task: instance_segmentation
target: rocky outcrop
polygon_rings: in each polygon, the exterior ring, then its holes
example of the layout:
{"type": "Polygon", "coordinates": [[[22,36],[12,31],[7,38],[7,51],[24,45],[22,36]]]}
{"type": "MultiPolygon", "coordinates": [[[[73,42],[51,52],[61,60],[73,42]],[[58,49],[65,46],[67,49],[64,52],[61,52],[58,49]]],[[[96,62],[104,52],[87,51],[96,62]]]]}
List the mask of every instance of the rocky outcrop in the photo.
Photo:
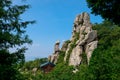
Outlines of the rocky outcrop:
{"type": "Polygon", "coordinates": [[[97,46],[98,41],[97,38],[97,31],[92,29],[92,24],[90,22],[90,17],[88,13],[85,12],[81,14],[76,17],[74,23],[73,27],[72,36],[70,40],[64,42],[62,46],[61,50],[59,49],[59,45],[60,43],[58,40],[55,44],[54,51],[53,55],[49,56],[50,63],[51,62],[56,63],[59,56],[60,51],[65,51],[63,52],[65,52],[64,61],[68,63],[70,65],[77,66],[81,64],[82,60],[84,60],[84,58],[82,56],[83,53],[86,54],[87,63],[89,64],[89,63],[92,53],[97,46]]]}
{"type": "Polygon", "coordinates": [[[64,60],[65,62],[67,58],[66,57],[69,57],[69,65],[73,65],[75,66],[80,65],[80,64],[82,60],[82,58],[81,54],[86,53],[88,65],[90,60],[93,50],[94,51],[95,48],[97,48],[97,42],[98,44],[97,37],[97,32],[96,30],[92,30],[92,24],[90,22],[90,18],[88,13],[83,13],[79,15],[75,18],[75,19],[73,27],[72,35],[71,39],[71,43],[69,44],[75,43],[76,46],[74,46],[71,52],[72,53],[68,53],[70,48],[70,44],[69,46],[66,50],[66,56],[65,56],[64,60]],[[79,38],[77,41],[75,35],[78,34],[79,34],[79,38]],[[70,56],[67,55],[70,54],[70,56]]]}
{"type": "Polygon", "coordinates": [[[58,59],[60,50],[59,47],[60,42],[58,41],[57,40],[54,46],[54,53],[48,57],[48,60],[53,63],[56,64],[58,59]]]}
{"type": "Polygon", "coordinates": [[[66,42],[65,40],[62,46],[61,51],[66,51],[68,47],[68,45],[70,42],[68,39],[66,42]]]}
{"type": "Polygon", "coordinates": [[[64,61],[66,62],[68,55],[70,48],[71,43],[69,44],[68,45],[68,46],[65,52],[64,61]]]}
{"type": "Polygon", "coordinates": [[[83,51],[83,47],[78,45],[72,50],[72,52],[69,59],[69,65],[79,65],[82,59],[83,58],[79,55],[81,55],[83,51]]]}
{"type": "MultiPolygon", "coordinates": [[[[92,53],[96,47],[97,48],[97,43],[99,42],[97,40],[96,41],[93,41],[86,45],[86,49],[85,49],[85,52],[87,56],[88,63],[90,60],[92,53]]],[[[89,64],[89,63],[88,64],[89,64]]]]}

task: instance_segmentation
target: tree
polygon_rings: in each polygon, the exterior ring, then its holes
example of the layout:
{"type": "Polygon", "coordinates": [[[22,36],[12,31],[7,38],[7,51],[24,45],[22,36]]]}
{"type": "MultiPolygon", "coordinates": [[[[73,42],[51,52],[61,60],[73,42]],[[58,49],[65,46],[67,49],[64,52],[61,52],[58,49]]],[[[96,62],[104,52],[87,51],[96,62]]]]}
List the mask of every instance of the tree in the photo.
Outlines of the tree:
{"type": "Polygon", "coordinates": [[[98,41],[98,46],[94,51],[92,55],[88,69],[89,76],[86,76],[87,79],[85,80],[120,80],[120,69],[119,71],[120,67],[120,53],[119,55],[120,49],[120,35],[119,37],[120,33],[120,27],[117,26],[110,23],[111,22],[105,21],[103,23],[94,25],[94,27],[98,32],[98,37],[99,43],[98,41]]]}
{"type": "Polygon", "coordinates": [[[23,21],[20,16],[22,14],[29,8],[29,5],[13,5],[12,0],[0,0],[0,80],[19,80],[23,79],[19,77],[20,75],[18,74],[20,74],[17,67],[17,64],[24,62],[24,58],[25,58],[23,53],[24,53],[27,48],[25,47],[20,48],[20,47],[21,46],[25,44],[26,43],[31,44],[29,43],[33,43],[32,42],[25,33],[26,32],[25,29],[29,23],[30,24],[34,23],[34,21],[23,21]],[[18,47],[15,52],[10,52],[9,49],[11,48],[15,48],[18,47]]]}
{"type": "Polygon", "coordinates": [[[96,15],[100,15],[106,20],[108,20],[116,24],[120,25],[119,18],[120,20],[120,4],[119,6],[120,1],[118,0],[87,0],[88,6],[92,11],[92,13],[94,13],[96,15]]]}

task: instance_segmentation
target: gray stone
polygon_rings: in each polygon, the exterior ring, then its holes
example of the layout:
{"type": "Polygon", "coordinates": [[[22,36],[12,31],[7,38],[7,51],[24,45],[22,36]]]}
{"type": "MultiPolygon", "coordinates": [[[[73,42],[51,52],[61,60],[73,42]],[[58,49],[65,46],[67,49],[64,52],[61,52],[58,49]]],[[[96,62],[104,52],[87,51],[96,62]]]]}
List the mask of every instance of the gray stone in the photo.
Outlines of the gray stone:
{"type": "Polygon", "coordinates": [[[50,62],[54,63],[55,64],[56,64],[59,57],[59,52],[56,53],[51,56],[51,58],[50,62]]]}
{"type": "MultiPolygon", "coordinates": [[[[97,32],[96,30],[92,30],[92,24],[90,22],[90,18],[89,14],[84,12],[85,13],[83,13],[79,15],[75,18],[73,27],[72,36],[70,40],[70,43],[69,44],[65,43],[63,45],[61,49],[59,49],[59,45],[60,43],[58,40],[55,44],[54,49],[54,54],[49,57],[50,61],[54,63],[56,63],[59,57],[59,51],[62,50],[60,51],[65,51],[64,61],[66,62],[66,59],[70,60],[69,61],[69,63],[67,64],[75,66],[81,65],[80,64],[82,60],[82,58],[81,54],[86,53],[88,65],[90,60],[90,59],[95,48],[97,48],[98,41],[97,40],[97,32]],[[71,52],[68,51],[71,49],[71,44],[75,44],[75,45],[71,52]],[[79,38],[78,40],[74,39],[76,38],[76,35],[74,34],[79,33],[79,38]],[[67,55],[70,54],[70,57],[67,55]]],[[[76,72],[76,71],[77,70],[73,71],[76,72]]]]}
{"type": "Polygon", "coordinates": [[[54,48],[54,52],[55,52],[59,51],[59,46],[60,42],[58,41],[56,41],[54,48]]]}
{"type": "Polygon", "coordinates": [[[66,51],[68,46],[68,42],[67,44],[66,41],[65,41],[62,46],[61,51],[66,51]]]}
{"type": "Polygon", "coordinates": [[[98,41],[92,41],[94,42],[90,42],[90,43],[86,45],[86,50],[85,50],[87,57],[88,65],[90,60],[90,59],[92,55],[92,52],[95,51],[93,50],[97,48],[98,41]]]}
{"type": "Polygon", "coordinates": [[[88,43],[95,40],[97,37],[97,31],[95,30],[90,31],[86,36],[85,39],[87,43],[88,43]]]}
{"type": "Polygon", "coordinates": [[[83,50],[82,46],[76,46],[72,51],[72,52],[69,59],[69,65],[74,65],[75,66],[79,65],[82,59],[82,57],[80,55],[82,54],[83,50]]]}
{"type": "Polygon", "coordinates": [[[58,41],[57,40],[54,46],[54,53],[48,57],[48,60],[53,63],[56,64],[59,57],[59,53],[60,49],[59,48],[60,42],[58,41]]]}
{"type": "Polygon", "coordinates": [[[68,51],[70,50],[70,46],[71,44],[72,43],[68,44],[68,47],[65,53],[64,61],[66,62],[66,60],[68,56],[68,51]]]}
{"type": "MultiPolygon", "coordinates": [[[[75,46],[70,54],[69,63],[69,65],[73,65],[75,66],[80,65],[80,64],[82,60],[82,56],[79,56],[84,52],[85,52],[87,56],[87,59],[88,65],[90,60],[93,50],[94,51],[95,48],[97,48],[97,42],[98,44],[97,37],[97,32],[96,30],[92,30],[92,24],[90,22],[90,18],[88,13],[83,13],[79,15],[75,18],[73,30],[73,32],[71,40],[71,45],[75,40],[75,34],[76,32],[81,34],[78,35],[80,36],[79,40],[78,40],[74,43],[76,43],[76,46],[75,46]]],[[[64,61],[66,61],[66,56],[68,55],[69,47],[66,52],[66,54],[64,58],[64,61]]]]}

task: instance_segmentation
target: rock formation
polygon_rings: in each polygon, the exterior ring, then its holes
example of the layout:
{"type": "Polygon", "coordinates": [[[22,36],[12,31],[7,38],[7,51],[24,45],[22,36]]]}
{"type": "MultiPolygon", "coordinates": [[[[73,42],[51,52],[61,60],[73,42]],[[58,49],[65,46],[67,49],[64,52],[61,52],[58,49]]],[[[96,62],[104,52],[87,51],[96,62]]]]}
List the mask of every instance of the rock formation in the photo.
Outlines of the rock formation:
{"type": "MultiPolygon", "coordinates": [[[[90,17],[88,13],[85,12],[81,14],[76,17],[74,23],[73,27],[72,36],[70,40],[64,42],[62,47],[61,50],[62,51],[64,51],[65,52],[64,61],[68,63],[70,65],[76,66],[80,65],[83,59],[82,54],[85,54],[87,58],[87,61],[88,65],[92,54],[92,53],[97,46],[98,41],[97,38],[97,31],[92,29],[92,24],[90,22],[90,17]]],[[[49,60],[54,63],[56,63],[59,56],[60,51],[59,47],[59,43],[61,42],[56,42],[54,49],[54,51],[53,55],[49,57],[49,60]]]]}
{"type": "Polygon", "coordinates": [[[71,43],[69,44],[73,44],[74,42],[75,46],[75,48],[74,46],[71,53],[67,52],[70,50],[70,45],[68,46],[65,57],[64,57],[64,61],[66,61],[67,58],[66,57],[69,57],[69,65],[73,65],[75,66],[80,65],[81,61],[82,61],[82,57],[81,54],[85,53],[87,57],[87,59],[88,65],[93,51],[96,47],[97,49],[97,42],[98,44],[97,37],[97,32],[96,30],[92,30],[92,24],[90,22],[90,18],[88,13],[83,13],[79,15],[78,15],[75,20],[74,22],[72,35],[71,39],[71,43]],[[79,34],[79,36],[78,40],[76,40],[76,34],[79,34]],[[67,55],[70,54],[70,56],[67,55]]]}
{"type": "Polygon", "coordinates": [[[63,45],[62,46],[61,51],[66,51],[68,46],[69,41],[64,41],[63,45]]]}
{"type": "Polygon", "coordinates": [[[57,40],[54,46],[54,51],[53,55],[49,56],[48,59],[49,61],[55,64],[57,62],[59,55],[59,50],[60,52],[59,46],[60,42],[58,41],[57,40]]]}

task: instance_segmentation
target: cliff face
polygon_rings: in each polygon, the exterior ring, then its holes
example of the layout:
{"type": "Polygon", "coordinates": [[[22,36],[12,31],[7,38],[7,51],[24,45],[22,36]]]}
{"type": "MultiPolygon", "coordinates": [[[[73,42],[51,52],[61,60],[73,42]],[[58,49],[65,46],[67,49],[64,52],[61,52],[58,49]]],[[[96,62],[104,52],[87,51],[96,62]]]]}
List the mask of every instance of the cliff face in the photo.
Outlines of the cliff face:
{"type": "MultiPolygon", "coordinates": [[[[97,38],[97,32],[96,30],[92,30],[92,24],[90,22],[90,18],[89,14],[84,12],[84,13],[81,14],[76,17],[74,23],[73,27],[72,36],[70,40],[69,41],[65,41],[63,44],[62,49],[61,47],[61,51],[65,51],[64,61],[67,62],[68,62],[69,65],[71,65],[75,66],[80,65],[81,61],[83,60],[82,55],[82,54],[86,54],[87,58],[87,61],[88,65],[92,54],[92,53],[97,46],[98,41],[97,38]]],[[[59,53],[57,53],[57,58],[54,57],[54,59],[52,59],[53,57],[56,53],[55,51],[54,54],[51,56],[50,61],[51,61],[55,62],[53,60],[55,59],[56,62],[59,56],[59,53]]]]}

